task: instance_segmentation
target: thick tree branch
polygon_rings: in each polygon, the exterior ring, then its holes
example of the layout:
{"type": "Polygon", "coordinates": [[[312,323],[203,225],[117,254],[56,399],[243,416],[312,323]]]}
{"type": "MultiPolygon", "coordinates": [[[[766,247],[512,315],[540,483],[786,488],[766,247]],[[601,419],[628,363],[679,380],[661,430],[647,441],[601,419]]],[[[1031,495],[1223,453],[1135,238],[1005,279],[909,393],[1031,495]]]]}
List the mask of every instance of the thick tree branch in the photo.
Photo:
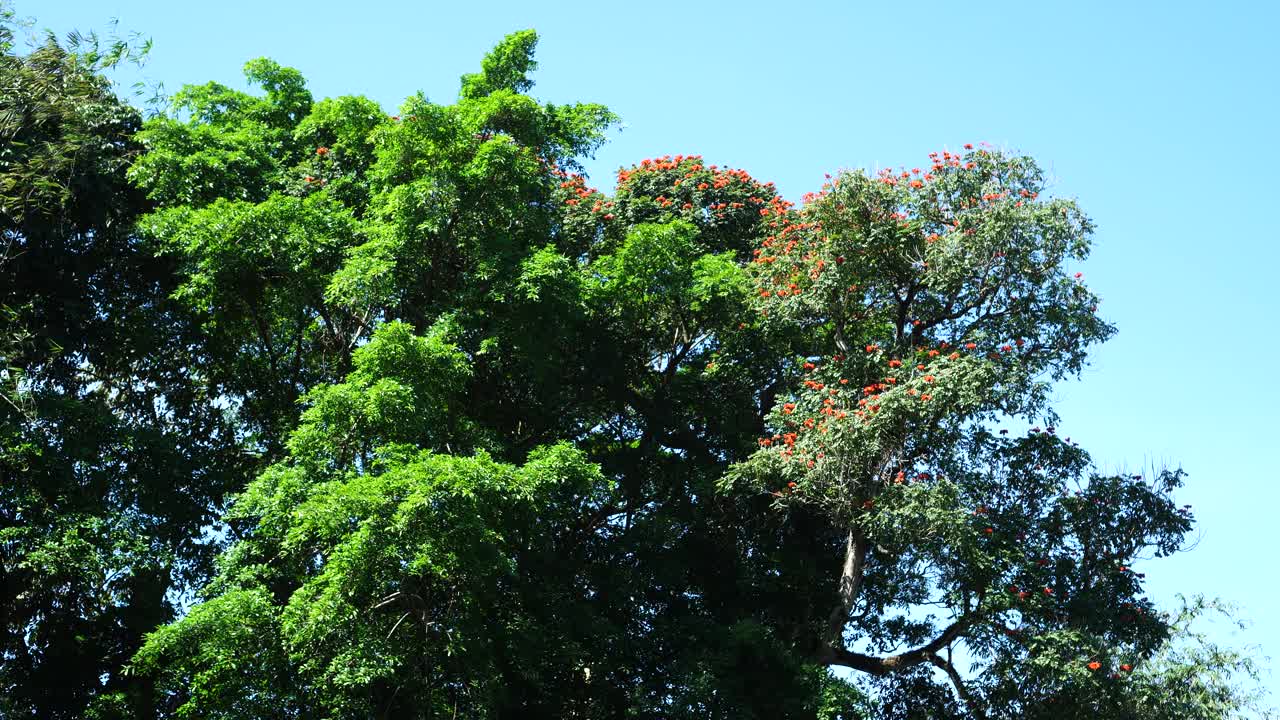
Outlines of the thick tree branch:
{"type": "Polygon", "coordinates": [[[825,665],[839,665],[877,676],[883,676],[930,661],[930,657],[959,638],[979,617],[975,614],[967,614],[958,619],[942,631],[939,636],[927,644],[899,654],[886,657],[879,657],[852,652],[840,646],[831,646],[828,653],[820,661],[825,665]]]}
{"type": "Polygon", "coordinates": [[[896,291],[894,294],[898,303],[896,323],[895,343],[900,345],[903,341],[908,323],[910,319],[909,315],[909,311],[914,299],[917,289],[915,278],[911,278],[906,289],[901,297],[897,296],[896,291]]]}
{"type": "Polygon", "coordinates": [[[832,610],[828,619],[826,642],[830,647],[843,647],[843,633],[862,583],[868,546],[868,540],[857,529],[850,529],[847,535],[845,556],[839,581],[839,602],[832,610]]]}

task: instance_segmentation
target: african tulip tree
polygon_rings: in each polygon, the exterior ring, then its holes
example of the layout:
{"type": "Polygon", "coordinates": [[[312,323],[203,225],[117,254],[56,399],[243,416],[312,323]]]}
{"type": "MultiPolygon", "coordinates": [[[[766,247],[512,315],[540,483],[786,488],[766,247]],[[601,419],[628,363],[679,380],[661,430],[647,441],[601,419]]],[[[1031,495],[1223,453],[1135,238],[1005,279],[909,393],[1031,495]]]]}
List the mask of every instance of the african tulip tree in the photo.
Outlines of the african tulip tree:
{"type": "Polygon", "coordinates": [[[1066,717],[1124,708],[1126,675],[1165,642],[1169,628],[1141,594],[1141,577],[1128,568],[1141,551],[1174,552],[1191,526],[1191,516],[1170,498],[1182,474],[1162,471],[1153,477],[1097,475],[1084,452],[1049,426],[1012,436],[992,428],[1001,421],[1054,422],[1046,397],[1049,383],[1081,369],[1087,348],[1113,332],[1096,314],[1098,300],[1070,266],[1087,256],[1092,225],[1072,201],[1045,198],[1042,173],[1031,159],[967,146],[964,153],[932,153],[928,169],[841,174],[797,210],[781,206],[765,209],[772,232],[753,253],[757,323],[804,328],[806,341],[793,365],[795,384],[775,403],[754,456],[727,473],[725,488],[746,484],[773,495],[779,512],[799,507],[824,517],[845,536],[836,595],[826,616],[814,618],[813,661],[847,667],[880,679],[918,674],[921,666],[938,668],[974,715],[1066,717]],[[962,674],[951,653],[962,651],[970,667],[962,674]]]}

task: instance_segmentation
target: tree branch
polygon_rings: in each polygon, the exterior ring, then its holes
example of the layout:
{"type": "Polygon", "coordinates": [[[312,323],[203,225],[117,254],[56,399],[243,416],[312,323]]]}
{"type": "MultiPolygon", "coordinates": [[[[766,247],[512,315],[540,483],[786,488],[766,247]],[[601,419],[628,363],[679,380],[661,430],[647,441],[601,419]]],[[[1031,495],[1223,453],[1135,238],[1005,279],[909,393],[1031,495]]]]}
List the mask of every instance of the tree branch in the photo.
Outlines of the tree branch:
{"type": "Polygon", "coordinates": [[[829,615],[827,629],[826,644],[834,648],[843,646],[843,631],[847,623],[863,579],[863,574],[868,547],[867,539],[857,530],[851,528],[847,534],[845,555],[838,590],[840,599],[829,615]]]}
{"type": "Polygon", "coordinates": [[[986,718],[985,713],[981,711],[976,701],[966,687],[962,678],[951,663],[935,654],[931,654],[926,657],[930,663],[944,671],[961,700],[971,715],[977,718],[986,718]]]}
{"type": "Polygon", "coordinates": [[[927,661],[931,662],[929,658],[959,638],[963,632],[977,620],[977,614],[967,614],[958,619],[942,631],[939,636],[927,644],[899,654],[886,657],[878,657],[852,652],[841,646],[831,646],[826,656],[820,659],[822,665],[839,665],[877,676],[882,676],[913,667],[927,661]]]}

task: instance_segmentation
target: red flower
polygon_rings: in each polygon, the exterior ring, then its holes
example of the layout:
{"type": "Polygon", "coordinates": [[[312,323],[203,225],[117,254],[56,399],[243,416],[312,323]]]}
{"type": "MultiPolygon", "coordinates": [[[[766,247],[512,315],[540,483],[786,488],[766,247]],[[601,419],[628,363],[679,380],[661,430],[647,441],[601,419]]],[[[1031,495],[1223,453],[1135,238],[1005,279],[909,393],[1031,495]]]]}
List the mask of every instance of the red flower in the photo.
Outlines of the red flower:
{"type": "Polygon", "coordinates": [[[1120,670],[1127,672],[1131,671],[1133,669],[1132,665],[1125,663],[1127,664],[1124,664],[1120,665],[1120,670]]]}
{"type": "Polygon", "coordinates": [[[1099,670],[1102,664],[1096,661],[1091,661],[1087,666],[1090,670],[1095,671],[1099,670]]]}
{"type": "Polygon", "coordinates": [[[972,150],[974,146],[970,143],[966,143],[965,145],[964,143],[964,149],[968,150],[972,150]]]}
{"type": "Polygon", "coordinates": [[[322,156],[329,154],[329,148],[321,146],[323,147],[318,147],[315,151],[317,155],[322,156]]]}
{"type": "Polygon", "coordinates": [[[969,350],[972,350],[976,348],[976,344],[971,342],[965,344],[965,348],[969,350]]]}

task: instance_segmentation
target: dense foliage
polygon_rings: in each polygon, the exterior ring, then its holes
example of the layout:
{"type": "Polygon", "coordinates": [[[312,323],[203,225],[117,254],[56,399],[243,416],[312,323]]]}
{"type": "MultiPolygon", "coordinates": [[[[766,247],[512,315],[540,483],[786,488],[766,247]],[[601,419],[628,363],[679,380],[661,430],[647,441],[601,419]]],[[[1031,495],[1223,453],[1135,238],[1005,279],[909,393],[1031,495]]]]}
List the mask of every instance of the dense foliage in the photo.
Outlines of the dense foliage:
{"type": "Polygon", "coordinates": [[[168,298],[176,287],[176,264],[149,251],[133,229],[146,198],[125,177],[142,148],[135,135],[143,123],[139,113],[116,97],[98,72],[120,54],[68,51],[49,38],[24,55],[16,55],[11,24],[0,28],[0,354],[5,368],[0,387],[0,711],[3,717],[79,718],[90,704],[107,715],[153,715],[151,680],[122,672],[147,632],[174,618],[177,593],[206,579],[216,548],[204,538],[227,491],[241,487],[252,470],[237,432],[213,399],[222,391],[205,381],[197,327],[184,309],[168,298]]]}
{"type": "Polygon", "coordinates": [[[1089,348],[1112,334],[1075,265],[1088,255],[1092,223],[1072,201],[1048,196],[1034,160],[984,147],[932,153],[927,169],[840,174],[797,207],[744,171],[677,154],[621,168],[612,194],[589,187],[581,167],[617,119],[602,105],[541,103],[530,96],[535,33],[509,35],[466,77],[452,105],[411,96],[393,117],[363,96],[314,100],[298,72],[262,58],[245,66],[255,94],[212,83],[182,88],[169,111],[145,122],[101,78],[107,60],[48,42],[19,55],[7,30],[2,41],[0,187],[3,391],[0,418],[1,717],[98,717],[1231,718],[1250,706],[1248,660],[1191,633],[1200,605],[1172,617],[1147,600],[1134,560],[1179,551],[1193,518],[1173,501],[1183,473],[1102,476],[1082,449],[1056,433],[1048,388],[1083,368],[1089,348]]]}

